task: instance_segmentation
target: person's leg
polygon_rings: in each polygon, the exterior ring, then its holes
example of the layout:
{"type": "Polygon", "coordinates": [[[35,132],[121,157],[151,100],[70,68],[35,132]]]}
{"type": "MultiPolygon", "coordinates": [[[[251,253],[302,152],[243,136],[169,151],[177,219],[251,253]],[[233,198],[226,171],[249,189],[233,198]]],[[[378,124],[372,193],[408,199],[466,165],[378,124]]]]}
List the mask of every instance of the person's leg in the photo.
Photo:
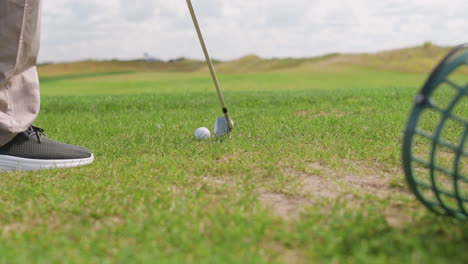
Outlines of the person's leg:
{"type": "Polygon", "coordinates": [[[36,63],[39,50],[40,28],[40,18],[41,0],[0,0],[0,171],[17,170],[34,170],[52,168],[74,167],[93,163],[94,157],[88,149],[82,147],[70,145],[52,140],[44,136],[42,129],[32,125],[38,114],[40,101],[39,94],[39,82],[36,67],[36,63]]]}
{"type": "Polygon", "coordinates": [[[36,68],[35,66],[39,50],[40,34],[40,16],[41,0],[0,0],[0,146],[4,145],[8,142],[17,134],[26,130],[33,122],[38,115],[40,102],[39,97],[39,83],[36,68]]]}

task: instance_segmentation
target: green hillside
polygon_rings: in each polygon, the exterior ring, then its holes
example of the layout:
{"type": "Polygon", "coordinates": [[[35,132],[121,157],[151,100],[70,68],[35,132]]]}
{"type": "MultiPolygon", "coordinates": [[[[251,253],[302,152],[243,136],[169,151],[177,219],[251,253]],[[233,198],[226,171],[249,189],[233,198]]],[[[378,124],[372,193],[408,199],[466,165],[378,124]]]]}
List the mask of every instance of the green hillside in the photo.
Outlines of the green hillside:
{"type": "MultiPolygon", "coordinates": [[[[246,56],[235,60],[222,62],[215,62],[217,72],[226,74],[235,73],[276,72],[334,72],[349,68],[361,67],[398,72],[423,73],[428,73],[451,48],[432,45],[424,45],[422,46],[372,53],[348,54],[328,54],[323,56],[306,58],[275,58],[267,59],[252,55],[246,56]]],[[[98,61],[90,60],[68,63],[49,64],[40,66],[39,70],[42,77],[74,74],[118,72],[187,72],[208,71],[205,61],[185,59],[168,62],[135,60],[129,61],[112,60],[108,61],[98,61]]]]}
{"type": "MultiPolygon", "coordinates": [[[[400,72],[410,72],[425,73],[430,72],[439,61],[448,53],[451,48],[450,47],[430,46],[421,46],[415,47],[386,51],[373,54],[345,54],[331,58],[325,62],[325,64],[332,65],[351,65],[400,72]]],[[[318,65],[307,65],[313,68],[318,65]]]]}
{"type": "Polygon", "coordinates": [[[76,74],[97,73],[120,72],[191,72],[205,67],[205,63],[203,61],[199,61],[187,59],[181,59],[170,62],[153,61],[133,60],[129,61],[113,60],[103,61],[89,60],[66,63],[52,63],[39,66],[39,72],[43,77],[76,74]]]}

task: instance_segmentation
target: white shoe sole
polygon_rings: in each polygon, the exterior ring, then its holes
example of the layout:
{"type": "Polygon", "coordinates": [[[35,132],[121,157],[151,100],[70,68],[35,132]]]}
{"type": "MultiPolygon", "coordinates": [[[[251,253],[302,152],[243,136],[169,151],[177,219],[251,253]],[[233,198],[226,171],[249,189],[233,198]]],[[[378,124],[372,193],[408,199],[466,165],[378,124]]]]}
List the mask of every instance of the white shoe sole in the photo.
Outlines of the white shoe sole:
{"type": "Polygon", "coordinates": [[[0,171],[30,171],[47,169],[62,168],[68,168],[82,166],[90,164],[94,161],[94,156],[92,155],[88,158],[81,159],[55,160],[48,160],[32,159],[22,158],[4,155],[0,155],[0,171]]]}

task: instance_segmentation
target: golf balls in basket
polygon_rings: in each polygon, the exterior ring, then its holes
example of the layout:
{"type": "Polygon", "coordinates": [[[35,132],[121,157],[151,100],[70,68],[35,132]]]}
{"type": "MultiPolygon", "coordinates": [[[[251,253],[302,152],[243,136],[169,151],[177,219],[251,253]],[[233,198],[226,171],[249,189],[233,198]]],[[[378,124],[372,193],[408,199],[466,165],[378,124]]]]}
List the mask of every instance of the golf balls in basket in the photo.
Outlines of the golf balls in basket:
{"type": "Polygon", "coordinates": [[[197,129],[194,134],[195,136],[198,140],[202,140],[209,139],[211,135],[211,134],[208,128],[204,127],[201,127],[197,129]]]}

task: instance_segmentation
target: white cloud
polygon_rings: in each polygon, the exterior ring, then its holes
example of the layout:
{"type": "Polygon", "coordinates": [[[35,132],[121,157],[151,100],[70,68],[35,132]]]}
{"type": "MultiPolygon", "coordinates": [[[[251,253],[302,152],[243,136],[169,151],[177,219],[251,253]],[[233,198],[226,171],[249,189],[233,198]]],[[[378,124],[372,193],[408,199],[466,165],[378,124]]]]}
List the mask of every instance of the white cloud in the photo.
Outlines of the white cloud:
{"type": "MultiPolygon", "coordinates": [[[[253,53],[266,57],[311,56],[332,52],[353,52],[374,51],[420,44],[427,40],[444,45],[452,45],[467,41],[468,18],[465,13],[468,8],[468,2],[464,0],[451,0],[449,4],[444,0],[386,0],[382,1],[366,0],[239,0],[192,0],[208,46],[213,58],[230,59],[253,53]]],[[[48,0],[43,2],[43,29],[42,46],[40,61],[61,61],[91,58],[130,58],[141,57],[144,52],[163,59],[185,56],[196,58],[204,58],[201,50],[184,0],[100,0],[48,0]]]]}

